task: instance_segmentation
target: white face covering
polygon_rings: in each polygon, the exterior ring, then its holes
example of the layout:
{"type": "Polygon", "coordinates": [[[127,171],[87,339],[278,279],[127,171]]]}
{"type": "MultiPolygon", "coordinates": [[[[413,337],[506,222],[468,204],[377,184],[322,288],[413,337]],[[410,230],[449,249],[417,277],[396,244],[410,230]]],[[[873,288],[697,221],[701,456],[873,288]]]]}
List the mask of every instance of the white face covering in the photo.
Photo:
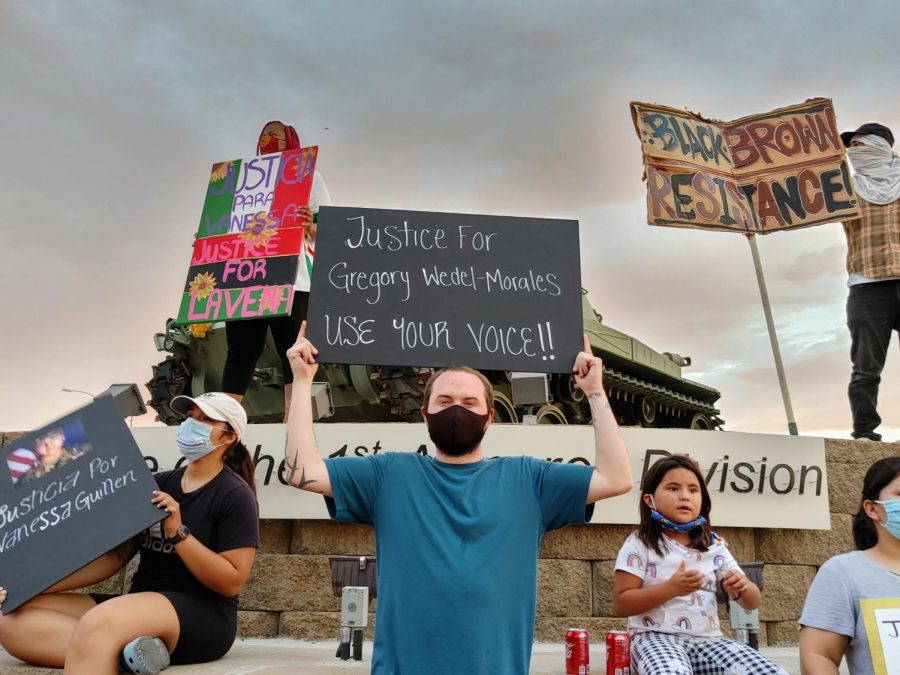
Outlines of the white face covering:
{"type": "Polygon", "coordinates": [[[847,154],[854,170],[853,178],[857,193],[867,202],[884,205],[900,199],[900,157],[891,148],[887,141],[879,136],[868,134],[853,135],[852,141],[860,141],[864,145],[848,147],[847,154]]]}

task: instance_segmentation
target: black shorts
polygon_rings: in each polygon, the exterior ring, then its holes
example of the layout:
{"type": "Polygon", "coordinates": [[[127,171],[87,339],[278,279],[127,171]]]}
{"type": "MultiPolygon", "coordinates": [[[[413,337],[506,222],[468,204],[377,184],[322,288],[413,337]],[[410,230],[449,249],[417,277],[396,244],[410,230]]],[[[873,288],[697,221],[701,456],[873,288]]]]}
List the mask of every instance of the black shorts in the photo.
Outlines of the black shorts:
{"type": "MultiPolygon", "coordinates": [[[[237,630],[237,607],[227,600],[218,600],[191,593],[175,591],[154,591],[167,598],[174,608],[179,621],[180,631],[177,644],[171,655],[172,665],[179,665],[208,662],[220,659],[229,651],[235,639],[237,630]]],[[[90,596],[99,604],[105,601],[120,596],[116,594],[91,593],[90,596]]]]}
{"type": "Polygon", "coordinates": [[[267,333],[271,331],[274,344],[282,365],[283,383],[287,385],[293,383],[293,374],[287,355],[288,349],[295,343],[301,323],[307,318],[309,292],[295,291],[291,315],[284,316],[232,321],[225,322],[227,354],[222,377],[222,392],[244,395],[251,383],[255,367],[265,348],[267,333]]]}

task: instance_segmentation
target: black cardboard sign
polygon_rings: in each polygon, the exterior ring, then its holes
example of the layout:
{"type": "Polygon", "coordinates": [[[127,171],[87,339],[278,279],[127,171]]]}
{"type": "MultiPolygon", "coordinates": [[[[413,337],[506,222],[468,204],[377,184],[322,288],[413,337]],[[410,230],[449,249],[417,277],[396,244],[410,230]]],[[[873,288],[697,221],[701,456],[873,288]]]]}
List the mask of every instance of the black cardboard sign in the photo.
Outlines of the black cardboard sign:
{"type": "Polygon", "coordinates": [[[105,396],[35,432],[28,434],[0,449],[0,584],[9,593],[1,611],[8,613],[60,580],[161,519],[165,514],[151,504],[152,492],[158,487],[112,397],[105,396]],[[40,458],[47,456],[57,459],[48,471],[40,458]]]}
{"type": "Polygon", "coordinates": [[[478,369],[529,372],[569,372],[582,345],[582,318],[578,221],[341,207],[321,207],[310,299],[308,337],[319,350],[319,362],[441,367],[461,363],[478,369]]]}

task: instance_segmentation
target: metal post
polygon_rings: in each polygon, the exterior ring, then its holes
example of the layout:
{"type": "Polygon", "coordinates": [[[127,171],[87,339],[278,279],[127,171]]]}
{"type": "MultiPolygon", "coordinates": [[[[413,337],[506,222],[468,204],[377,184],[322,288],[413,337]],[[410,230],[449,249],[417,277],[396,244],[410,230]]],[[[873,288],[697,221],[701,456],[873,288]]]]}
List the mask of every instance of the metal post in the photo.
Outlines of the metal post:
{"type": "MultiPolygon", "coordinates": [[[[341,620],[340,643],[335,656],[348,661],[351,657],[351,642],[352,644],[352,658],[358,661],[362,659],[363,645],[363,630],[367,624],[369,587],[364,587],[343,586],[341,600],[341,620]]],[[[362,569],[365,565],[365,556],[360,558],[362,569]]]]}
{"type": "Polygon", "coordinates": [[[352,658],[357,661],[361,661],[363,656],[363,637],[364,639],[363,629],[358,628],[354,628],[352,632],[352,658]]]}
{"type": "Polygon", "coordinates": [[[789,435],[798,435],[798,429],[795,421],[782,360],[763,272],[754,233],[746,234],[751,250],[755,269],[771,345],[788,424],[789,435]]]}
{"type": "Polygon", "coordinates": [[[745,610],[733,599],[729,598],[729,615],[731,626],[734,632],[734,639],[739,642],[753,647],[758,650],[759,610],[745,610]]]}

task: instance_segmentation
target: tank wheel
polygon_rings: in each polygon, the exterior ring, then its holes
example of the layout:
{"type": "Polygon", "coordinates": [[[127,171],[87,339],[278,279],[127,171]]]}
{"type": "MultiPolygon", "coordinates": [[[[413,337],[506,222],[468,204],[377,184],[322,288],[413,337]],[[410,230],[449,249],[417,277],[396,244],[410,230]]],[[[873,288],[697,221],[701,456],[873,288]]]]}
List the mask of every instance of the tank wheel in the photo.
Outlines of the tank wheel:
{"type": "Polygon", "coordinates": [[[714,430],[714,425],[709,416],[704,413],[700,413],[698,412],[692,417],[689,428],[697,430],[714,430]]]}
{"type": "Polygon", "coordinates": [[[657,419],[657,410],[656,403],[651,397],[645,396],[640,399],[639,408],[639,420],[642,427],[652,427],[656,425],[657,419]]]}
{"type": "Polygon", "coordinates": [[[557,406],[552,404],[545,404],[539,408],[535,414],[537,424],[567,424],[567,422],[564,411],[557,406]]]}
{"type": "Polygon", "coordinates": [[[494,412],[494,422],[501,423],[518,423],[518,418],[514,406],[510,399],[502,392],[494,389],[493,393],[494,397],[494,402],[493,406],[494,412]]]}
{"type": "Polygon", "coordinates": [[[191,384],[192,377],[184,360],[173,355],[166,358],[163,362],[153,366],[153,378],[145,385],[150,392],[151,398],[148,403],[157,413],[157,418],[167,425],[178,425],[182,419],[172,411],[169,404],[174,397],[180,395],[193,396],[191,384]]]}
{"type": "Polygon", "coordinates": [[[576,384],[575,378],[570,375],[565,378],[566,392],[566,399],[577,403],[583,401],[585,398],[585,394],[576,384]]]}

